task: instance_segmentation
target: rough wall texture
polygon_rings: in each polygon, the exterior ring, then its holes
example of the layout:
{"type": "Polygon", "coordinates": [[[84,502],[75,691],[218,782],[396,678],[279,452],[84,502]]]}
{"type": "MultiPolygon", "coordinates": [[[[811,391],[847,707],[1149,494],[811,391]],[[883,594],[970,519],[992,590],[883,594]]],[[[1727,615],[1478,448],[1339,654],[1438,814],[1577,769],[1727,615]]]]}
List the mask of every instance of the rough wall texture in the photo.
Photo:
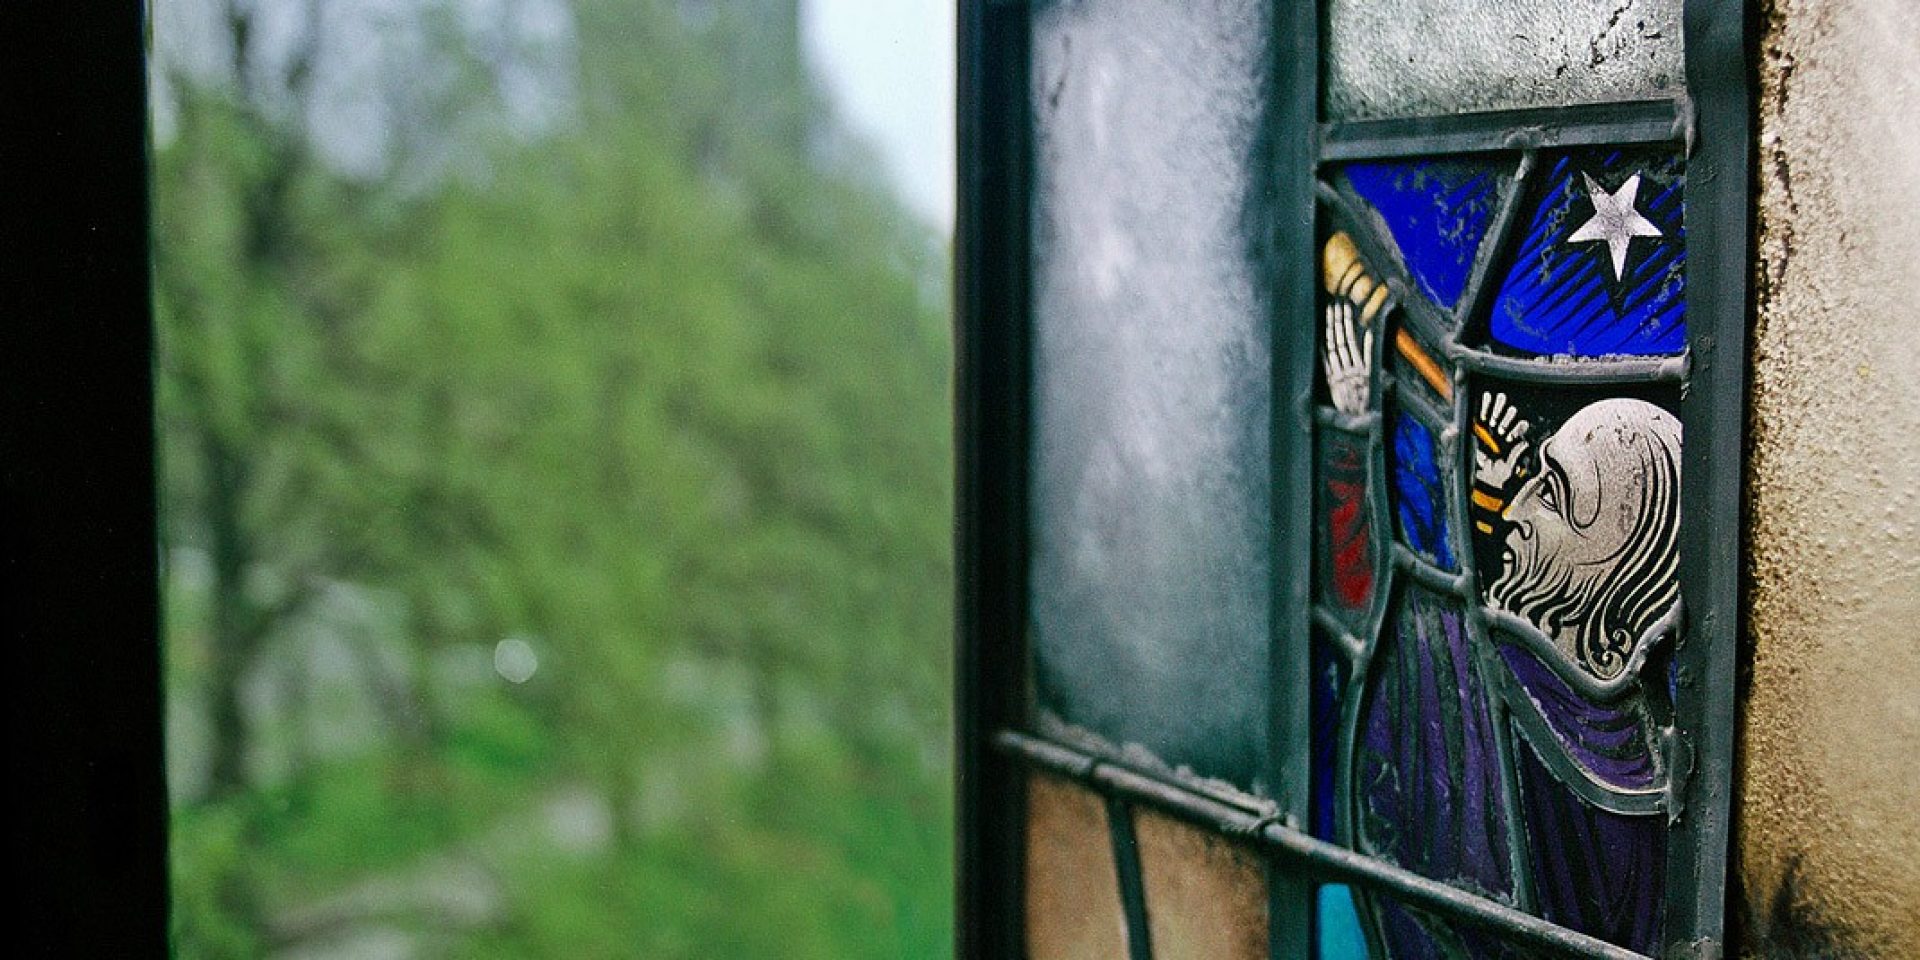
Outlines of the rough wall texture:
{"type": "Polygon", "coordinates": [[[1920,583],[1920,369],[1914,296],[1920,275],[1920,9],[1914,0],[1764,0],[1760,103],[1758,319],[1754,341],[1750,483],[1752,677],[1744,733],[1739,848],[1749,953],[1762,956],[1920,957],[1920,583]]]}

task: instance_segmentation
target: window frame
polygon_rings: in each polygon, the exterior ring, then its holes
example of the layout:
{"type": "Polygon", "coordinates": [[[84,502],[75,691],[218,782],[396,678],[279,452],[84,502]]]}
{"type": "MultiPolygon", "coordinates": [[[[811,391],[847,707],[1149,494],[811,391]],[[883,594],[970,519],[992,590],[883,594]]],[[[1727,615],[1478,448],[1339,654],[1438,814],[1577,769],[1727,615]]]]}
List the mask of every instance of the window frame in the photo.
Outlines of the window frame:
{"type": "MultiPolygon", "coordinates": [[[[1235,803],[1183,779],[1033,735],[1026,649],[1031,241],[1030,13],[1044,0],[961,0],[959,23],[959,210],[956,230],[957,694],[959,956],[971,958],[1022,956],[1024,780],[1028,769],[1053,771],[1093,787],[1117,810],[1133,803],[1156,807],[1260,849],[1269,867],[1269,955],[1300,958],[1310,951],[1313,886],[1320,880],[1352,882],[1562,956],[1635,957],[1634,953],[1308,836],[1310,578],[1286,573],[1312,568],[1312,438],[1317,319],[1316,179],[1320,164],[1340,160],[1587,145],[1668,143],[1683,149],[1687,160],[1687,390],[1683,401],[1682,592],[1685,624],[1675,649],[1680,762],[1667,876],[1694,878],[1687,890],[1668,890],[1665,955],[1706,958],[1724,953],[1740,607],[1741,517],[1750,254],[1751,119],[1748,80],[1753,25],[1749,0],[1684,0],[1686,92],[1670,100],[1490,112],[1439,118],[1321,123],[1319,115],[1323,13],[1319,3],[1275,3],[1265,138],[1272,253],[1272,550],[1269,747],[1262,779],[1275,789],[1270,808],[1235,803]]],[[[1139,865],[1116,850],[1123,882],[1139,865]]],[[[1135,943],[1145,943],[1144,926],[1135,917],[1135,943]]]]}
{"type": "Polygon", "coordinates": [[[5,345],[0,350],[7,420],[0,445],[0,484],[4,484],[7,643],[9,660],[7,779],[15,812],[9,827],[13,952],[25,956],[166,956],[168,948],[167,800],[164,781],[155,504],[147,163],[146,12],[142,3],[104,0],[92,3],[8,5],[6,37],[9,62],[24,66],[25,83],[7,101],[18,113],[7,128],[11,209],[0,225],[6,236],[5,345]]]}

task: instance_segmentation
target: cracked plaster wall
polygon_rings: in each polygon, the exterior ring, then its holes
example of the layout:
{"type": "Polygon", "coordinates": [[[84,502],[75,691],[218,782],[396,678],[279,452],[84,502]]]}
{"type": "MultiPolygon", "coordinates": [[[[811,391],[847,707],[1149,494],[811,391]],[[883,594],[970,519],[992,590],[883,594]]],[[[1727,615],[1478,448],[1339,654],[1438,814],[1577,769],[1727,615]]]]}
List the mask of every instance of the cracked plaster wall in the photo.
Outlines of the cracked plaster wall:
{"type": "Polygon", "coordinates": [[[1751,405],[1751,679],[1743,738],[1738,851],[1748,954],[1773,957],[1920,957],[1920,574],[1920,364],[1913,355],[1920,336],[1913,299],[1920,277],[1920,7],[1912,0],[1762,0],[1757,221],[1759,248],[1751,405]]]}

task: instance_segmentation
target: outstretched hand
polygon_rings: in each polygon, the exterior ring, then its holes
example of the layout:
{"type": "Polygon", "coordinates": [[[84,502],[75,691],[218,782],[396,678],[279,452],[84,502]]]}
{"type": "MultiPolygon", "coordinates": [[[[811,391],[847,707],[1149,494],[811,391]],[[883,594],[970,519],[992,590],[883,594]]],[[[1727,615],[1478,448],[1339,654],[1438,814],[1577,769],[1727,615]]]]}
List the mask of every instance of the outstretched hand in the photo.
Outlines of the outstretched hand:
{"type": "Polygon", "coordinates": [[[1531,442],[1524,439],[1530,429],[1530,422],[1519,417],[1517,409],[1503,392],[1481,393],[1479,414],[1476,420],[1475,479],[1482,485],[1495,490],[1503,490],[1514,477],[1531,442]]]}
{"type": "Polygon", "coordinates": [[[1334,407],[1343,413],[1358,415],[1366,411],[1372,354],[1373,334],[1372,329],[1362,329],[1357,322],[1353,304],[1342,297],[1326,307],[1324,367],[1329,390],[1334,407]]]}

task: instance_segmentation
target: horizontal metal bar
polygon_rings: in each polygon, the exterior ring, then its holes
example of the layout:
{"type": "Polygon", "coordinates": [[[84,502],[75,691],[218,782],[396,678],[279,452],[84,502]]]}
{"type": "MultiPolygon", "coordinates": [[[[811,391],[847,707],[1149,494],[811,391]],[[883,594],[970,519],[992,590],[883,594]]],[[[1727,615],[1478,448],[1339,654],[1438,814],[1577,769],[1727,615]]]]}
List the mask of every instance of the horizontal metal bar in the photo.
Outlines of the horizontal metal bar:
{"type": "Polygon", "coordinates": [[[1000,731],[994,745],[1036,767],[1074,779],[1102,793],[1154,807],[1199,826],[1241,840],[1294,863],[1316,879],[1353,883],[1443,917],[1480,927],[1516,945],[1565,957],[1599,960],[1650,960],[1645,956],[1552,923],[1519,910],[1318,839],[1273,818],[1256,816],[1178,786],[1056,744],[1013,731],[1000,731]]]}
{"type": "Polygon", "coordinates": [[[1686,379],[1689,366],[1688,356],[1575,359],[1559,359],[1548,357],[1529,359],[1503,356],[1454,344],[1446,350],[1449,359],[1475,372],[1503,377],[1552,382],[1603,384],[1646,382],[1679,382],[1686,379]]]}
{"type": "Polygon", "coordinates": [[[1254,795],[1233,784],[1200,776],[1185,768],[1174,768],[1138,745],[1118,746],[1088,729],[1069,723],[1043,706],[1034,708],[1027,722],[1031,735],[1097,761],[1116,763],[1255,816],[1263,816],[1274,812],[1278,807],[1271,798],[1254,795]]]}
{"type": "Polygon", "coordinates": [[[1320,138],[1322,162],[1333,161],[1627,143],[1684,142],[1687,111],[1677,99],[1588,105],[1323,124],[1320,138]]]}

